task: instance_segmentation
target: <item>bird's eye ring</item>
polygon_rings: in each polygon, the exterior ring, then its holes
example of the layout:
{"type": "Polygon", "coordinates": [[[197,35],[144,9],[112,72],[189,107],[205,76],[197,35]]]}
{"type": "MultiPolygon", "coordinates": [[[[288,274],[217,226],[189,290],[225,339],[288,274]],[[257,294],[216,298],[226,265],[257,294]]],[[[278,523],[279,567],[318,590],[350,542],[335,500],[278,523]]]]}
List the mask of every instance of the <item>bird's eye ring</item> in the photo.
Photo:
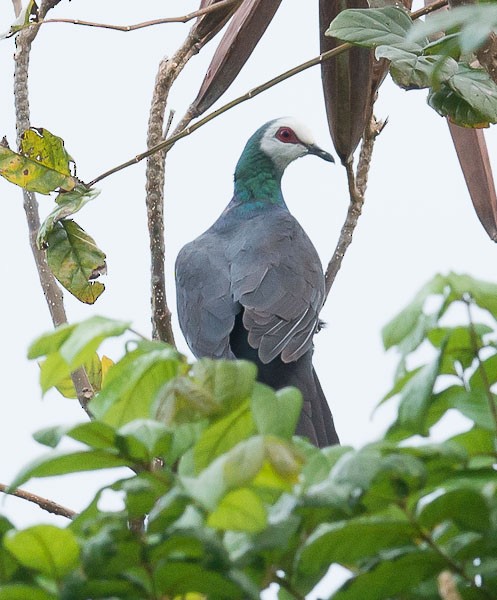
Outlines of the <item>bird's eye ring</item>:
{"type": "Polygon", "coordinates": [[[294,131],[289,127],[280,127],[276,133],[275,137],[280,141],[286,143],[292,143],[296,144],[301,143],[294,131]]]}

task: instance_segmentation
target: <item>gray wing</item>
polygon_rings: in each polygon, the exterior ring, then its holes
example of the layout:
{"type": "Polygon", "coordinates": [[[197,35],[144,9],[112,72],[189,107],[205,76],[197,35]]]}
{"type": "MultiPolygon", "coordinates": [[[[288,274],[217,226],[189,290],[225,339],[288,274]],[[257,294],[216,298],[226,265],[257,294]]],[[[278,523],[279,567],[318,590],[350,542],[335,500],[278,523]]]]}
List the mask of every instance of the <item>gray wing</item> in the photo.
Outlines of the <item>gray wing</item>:
{"type": "Polygon", "coordinates": [[[227,358],[234,358],[229,346],[229,336],[233,328],[235,315],[240,309],[231,297],[229,267],[222,246],[214,235],[207,232],[184,247],[178,255],[175,266],[177,307],[180,326],[190,348],[196,357],[227,358]]]}
{"type": "Polygon", "coordinates": [[[295,218],[285,210],[280,209],[267,212],[247,221],[244,225],[246,231],[233,240],[232,251],[228,257],[231,265],[231,282],[233,297],[244,306],[243,324],[249,333],[248,339],[251,346],[257,348],[261,362],[268,363],[280,354],[282,362],[294,362],[312,347],[312,339],[317,327],[318,317],[324,298],[324,277],[320,260],[312,243],[295,218]]]}

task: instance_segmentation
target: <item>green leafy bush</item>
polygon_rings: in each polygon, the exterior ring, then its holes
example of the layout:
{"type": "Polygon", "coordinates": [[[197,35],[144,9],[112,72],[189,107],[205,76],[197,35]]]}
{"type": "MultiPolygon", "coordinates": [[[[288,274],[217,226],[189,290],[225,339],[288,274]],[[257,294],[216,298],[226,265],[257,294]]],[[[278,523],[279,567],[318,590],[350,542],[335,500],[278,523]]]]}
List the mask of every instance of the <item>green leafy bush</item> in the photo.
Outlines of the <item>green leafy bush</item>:
{"type": "MultiPolygon", "coordinates": [[[[29,479],[114,467],[129,467],[129,477],[109,483],[66,528],[43,524],[18,531],[5,519],[0,519],[0,599],[71,599],[257,598],[272,581],[280,584],[280,598],[303,598],[324,577],[332,563],[349,568],[351,577],[328,597],[338,600],[436,599],[447,578],[462,599],[497,598],[497,501],[496,450],[497,408],[493,389],[497,379],[497,287],[463,275],[436,276],[382,332],[386,348],[396,347],[401,357],[393,386],[385,399],[399,398],[398,415],[383,439],[362,448],[332,447],[320,450],[293,434],[301,405],[299,393],[291,388],[275,392],[257,382],[252,363],[202,360],[192,365],[165,343],[142,341],[127,344],[125,354],[101,379],[101,389],[89,406],[96,419],[72,426],[48,428],[34,437],[50,449],[49,453],[26,467],[11,485],[15,488],[29,479]],[[466,417],[466,430],[437,443],[422,440],[441,419],[454,411],[466,417]],[[122,493],[124,507],[113,512],[101,510],[97,504],[105,489],[122,493]],[[55,449],[65,436],[81,443],[81,449],[62,453],[55,449]],[[454,323],[453,311],[462,316],[462,322],[454,323]],[[420,354],[429,358],[419,365],[420,354]]],[[[40,373],[44,389],[64,384],[70,371],[92,359],[103,339],[124,333],[128,324],[94,317],[77,325],[65,326],[36,340],[29,351],[32,358],[44,358],[40,373]]]]}

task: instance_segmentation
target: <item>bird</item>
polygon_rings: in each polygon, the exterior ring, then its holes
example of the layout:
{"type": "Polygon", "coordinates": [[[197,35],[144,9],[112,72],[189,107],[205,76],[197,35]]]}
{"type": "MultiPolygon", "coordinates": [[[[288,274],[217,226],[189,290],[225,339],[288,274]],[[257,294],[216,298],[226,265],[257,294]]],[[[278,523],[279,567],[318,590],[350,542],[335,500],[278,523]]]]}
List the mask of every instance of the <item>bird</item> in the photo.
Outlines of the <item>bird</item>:
{"type": "Polygon", "coordinates": [[[307,128],[291,116],[270,120],[258,129],[248,140],[236,165],[233,197],[219,217],[209,229],[181,249],[177,257],[175,267],[177,306],[179,324],[188,345],[196,358],[231,359],[247,359],[257,364],[259,381],[277,390],[287,386],[295,386],[302,393],[303,403],[296,433],[306,437],[317,447],[340,444],[331,412],[312,363],[314,334],[322,327],[319,316],[325,297],[325,280],[320,259],[313,244],[297,220],[290,212],[283,198],[281,180],[286,167],[295,160],[306,155],[315,155],[328,162],[334,162],[332,155],[317,146],[307,128]]]}

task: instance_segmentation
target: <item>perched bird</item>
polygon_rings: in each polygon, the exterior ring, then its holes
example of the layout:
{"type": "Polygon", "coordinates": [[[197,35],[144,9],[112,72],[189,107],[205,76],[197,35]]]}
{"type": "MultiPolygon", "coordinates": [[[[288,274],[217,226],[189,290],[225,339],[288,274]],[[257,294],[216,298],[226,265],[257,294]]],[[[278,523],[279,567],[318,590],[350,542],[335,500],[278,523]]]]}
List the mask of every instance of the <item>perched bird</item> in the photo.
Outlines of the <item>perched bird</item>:
{"type": "Polygon", "coordinates": [[[306,436],[318,447],[339,443],[330,410],[312,364],[313,337],[319,327],[319,314],[324,301],[325,286],[322,266],[315,248],[298,222],[289,212],[281,192],[281,178],[286,167],[297,158],[311,154],[333,163],[333,156],[316,146],[306,128],[291,118],[281,118],[269,122],[258,129],[248,141],[236,166],[233,198],[216,222],[204,233],[181,249],[176,262],[177,307],[180,325],[189,347],[197,358],[203,357],[252,360],[258,366],[258,380],[276,389],[291,385],[301,390],[304,402],[297,433],[306,436]]]}

